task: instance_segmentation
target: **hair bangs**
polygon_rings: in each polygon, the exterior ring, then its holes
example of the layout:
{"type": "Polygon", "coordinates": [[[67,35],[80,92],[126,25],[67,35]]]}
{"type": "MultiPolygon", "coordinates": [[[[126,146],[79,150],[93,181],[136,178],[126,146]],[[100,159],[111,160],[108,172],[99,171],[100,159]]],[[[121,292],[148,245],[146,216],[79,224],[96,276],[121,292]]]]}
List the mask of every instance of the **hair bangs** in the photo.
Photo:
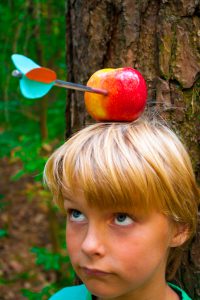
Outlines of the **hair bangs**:
{"type": "Polygon", "coordinates": [[[81,142],[78,148],[76,142],[69,142],[68,146],[65,150],[64,157],[62,157],[62,164],[61,168],[62,172],[59,182],[62,182],[62,187],[65,197],[70,198],[74,196],[79,188],[84,194],[85,198],[91,206],[95,206],[103,209],[110,208],[116,208],[122,210],[137,210],[149,212],[153,209],[160,209],[161,203],[161,198],[159,177],[149,163],[137,153],[137,149],[133,147],[127,147],[128,135],[126,139],[122,138],[122,134],[126,134],[124,127],[119,127],[117,131],[116,127],[109,126],[106,132],[105,130],[98,134],[98,138],[94,135],[81,142]],[[113,136],[113,129],[117,132],[113,136]],[[120,128],[125,132],[119,132],[120,128]],[[112,148],[112,152],[107,150],[112,148]]]}

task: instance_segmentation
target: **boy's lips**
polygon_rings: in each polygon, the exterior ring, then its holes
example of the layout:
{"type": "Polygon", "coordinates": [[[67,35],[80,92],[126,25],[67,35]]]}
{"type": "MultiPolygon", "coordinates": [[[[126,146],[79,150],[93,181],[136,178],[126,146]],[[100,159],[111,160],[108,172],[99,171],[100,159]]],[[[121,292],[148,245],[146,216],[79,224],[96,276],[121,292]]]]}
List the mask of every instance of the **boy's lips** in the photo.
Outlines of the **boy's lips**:
{"type": "Polygon", "coordinates": [[[103,270],[96,269],[85,267],[81,267],[82,270],[86,275],[91,276],[105,276],[110,274],[109,272],[101,271],[103,270]]]}

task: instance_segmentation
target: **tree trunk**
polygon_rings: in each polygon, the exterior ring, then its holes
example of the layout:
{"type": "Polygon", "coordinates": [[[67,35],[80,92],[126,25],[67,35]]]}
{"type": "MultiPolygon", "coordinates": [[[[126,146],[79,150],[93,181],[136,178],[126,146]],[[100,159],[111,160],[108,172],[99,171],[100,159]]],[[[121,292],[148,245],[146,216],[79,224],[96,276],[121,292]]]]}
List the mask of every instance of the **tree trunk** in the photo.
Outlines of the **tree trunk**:
{"type": "MultiPolygon", "coordinates": [[[[200,154],[199,146],[200,136],[200,107],[199,103],[200,87],[200,55],[199,51],[200,45],[200,0],[139,0],[68,0],[67,31],[67,52],[68,80],[79,83],[85,84],[89,78],[96,70],[108,67],[118,68],[116,67],[130,66],[139,70],[146,79],[148,86],[148,109],[152,108],[169,121],[174,129],[186,144],[193,162],[195,172],[198,180],[200,180],[200,164],[199,160],[200,154]]],[[[185,255],[182,265],[178,272],[177,279],[194,300],[200,299],[200,227],[197,237],[193,242],[190,249],[185,255]]],[[[78,129],[92,121],[85,111],[83,93],[71,91],[68,95],[67,112],[67,136],[78,129]]]]}

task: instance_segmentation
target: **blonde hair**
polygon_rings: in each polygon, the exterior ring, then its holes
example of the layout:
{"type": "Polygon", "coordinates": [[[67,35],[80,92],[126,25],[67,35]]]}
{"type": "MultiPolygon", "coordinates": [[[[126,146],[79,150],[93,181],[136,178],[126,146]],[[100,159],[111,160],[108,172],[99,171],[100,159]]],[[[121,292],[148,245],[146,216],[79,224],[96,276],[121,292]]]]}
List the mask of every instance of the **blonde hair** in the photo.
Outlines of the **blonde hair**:
{"type": "Polygon", "coordinates": [[[139,208],[147,212],[152,209],[156,209],[164,214],[176,222],[187,225],[188,229],[188,240],[195,234],[197,223],[197,216],[199,200],[199,190],[196,183],[189,156],[183,145],[174,133],[167,127],[154,121],[138,120],[132,123],[99,123],[86,127],[74,135],[49,158],[45,167],[44,177],[46,182],[53,194],[56,203],[63,208],[64,197],[72,197],[78,187],[82,190],[87,201],[92,205],[104,208],[108,207],[129,208],[139,208]]]}

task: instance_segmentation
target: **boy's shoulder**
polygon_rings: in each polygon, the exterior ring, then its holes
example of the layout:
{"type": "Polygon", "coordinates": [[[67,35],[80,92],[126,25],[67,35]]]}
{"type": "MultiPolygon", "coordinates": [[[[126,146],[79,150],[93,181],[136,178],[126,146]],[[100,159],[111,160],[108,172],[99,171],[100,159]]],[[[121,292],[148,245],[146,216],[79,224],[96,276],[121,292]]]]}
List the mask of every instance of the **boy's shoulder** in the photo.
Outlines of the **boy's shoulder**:
{"type": "Polygon", "coordinates": [[[180,295],[181,299],[182,300],[193,300],[185,293],[187,292],[185,292],[179,287],[171,283],[168,283],[172,289],[174,289],[177,293],[178,294],[180,295]]]}
{"type": "Polygon", "coordinates": [[[86,285],[76,285],[78,286],[73,286],[64,288],[49,298],[49,300],[92,300],[91,294],[90,294],[85,286],[86,285]]]}

